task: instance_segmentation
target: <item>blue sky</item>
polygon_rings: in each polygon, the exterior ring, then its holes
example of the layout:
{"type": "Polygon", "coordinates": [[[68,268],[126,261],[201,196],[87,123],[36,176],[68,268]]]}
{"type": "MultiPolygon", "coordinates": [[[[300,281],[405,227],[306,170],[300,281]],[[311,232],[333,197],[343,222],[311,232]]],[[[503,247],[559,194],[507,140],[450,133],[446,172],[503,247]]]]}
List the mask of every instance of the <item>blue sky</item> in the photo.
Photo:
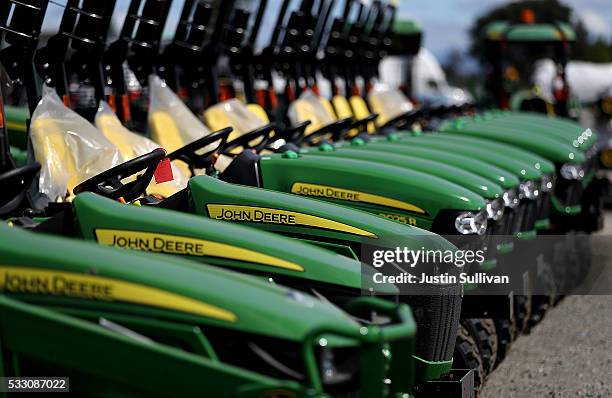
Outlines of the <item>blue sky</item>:
{"type": "MultiPolygon", "coordinates": [[[[424,45],[428,48],[437,56],[442,58],[452,49],[466,50],[469,45],[468,29],[475,18],[485,11],[510,0],[399,0],[399,15],[417,20],[424,29],[424,45]]],[[[573,7],[575,11],[575,17],[582,19],[592,33],[604,36],[612,40],[612,0],[561,0],[565,3],[573,7]]],[[[45,25],[49,31],[57,30],[61,16],[61,7],[50,3],[45,25]]],[[[176,27],[176,21],[183,3],[183,0],[174,0],[172,6],[172,13],[166,28],[168,33],[176,27]]],[[[120,27],[121,15],[125,16],[129,0],[118,0],[115,12],[119,17],[114,19],[120,27]]],[[[269,17],[264,20],[264,26],[268,31],[273,28],[274,18],[269,17]]],[[[269,10],[276,10],[282,0],[269,0],[269,10]]],[[[237,0],[245,4],[251,4],[252,0],[237,0]]],[[[336,0],[338,9],[342,7],[343,1],[336,0]]],[[[57,3],[65,4],[66,0],[56,0],[57,3]]],[[[265,34],[266,29],[260,33],[265,34]]],[[[361,0],[367,2],[370,0],[361,0]]]]}

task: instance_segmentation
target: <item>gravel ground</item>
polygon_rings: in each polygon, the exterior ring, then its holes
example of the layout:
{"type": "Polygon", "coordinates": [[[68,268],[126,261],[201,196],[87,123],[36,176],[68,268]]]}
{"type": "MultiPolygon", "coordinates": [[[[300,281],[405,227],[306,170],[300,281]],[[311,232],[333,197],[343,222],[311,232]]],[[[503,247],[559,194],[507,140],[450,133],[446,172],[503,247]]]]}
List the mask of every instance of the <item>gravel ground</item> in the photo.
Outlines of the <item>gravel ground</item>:
{"type": "Polygon", "coordinates": [[[532,330],[530,335],[522,336],[514,343],[509,354],[500,365],[489,377],[481,393],[480,398],[580,397],[581,398],[612,398],[612,296],[572,296],[566,298],[556,307],[548,312],[544,320],[532,330]]]}
{"type": "MultiPolygon", "coordinates": [[[[514,343],[508,355],[500,365],[489,377],[481,393],[479,398],[551,398],[555,397],[612,398],[612,295],[602,295],[580,296],[567,296],[554,308],[547,313],[543,321],[532,330],[530,335],[522,336],[514,343]]],[[[599,236],[606,234],[609,238],[605,241],[612,242],[612,212],[606,215],[606,228],[599,236]]],[[[603,246],[603,239],[598,239],[599,244],[593,247],[595,255],[612,251],[609,245],[603,246]]],[[[611,267],[607,267],[608,275],[599,275],[610,280],[611,267]]]]}

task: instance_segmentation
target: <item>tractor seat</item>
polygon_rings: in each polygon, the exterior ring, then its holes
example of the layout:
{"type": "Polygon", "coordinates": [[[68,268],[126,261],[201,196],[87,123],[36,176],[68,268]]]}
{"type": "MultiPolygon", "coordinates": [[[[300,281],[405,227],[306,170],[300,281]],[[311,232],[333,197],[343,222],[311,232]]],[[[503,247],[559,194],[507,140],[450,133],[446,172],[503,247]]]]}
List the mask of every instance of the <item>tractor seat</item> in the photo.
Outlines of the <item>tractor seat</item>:
{"type": "Polygon", "coordinates": [[[378,124],[381,127],[385,126],[394,120],[415,111],[415,107],[409,99],[400,91],[396,89],[375,89],[370,93],[368,98],[370,106],[373,112],[379,115],[378,124]]]}
{"type": "MultiPolygon", "coordinates": [[[[102,108],[96,116],[95,121],[97,128],[118,148],[122,163],[150,152],[160,147],[160,145],[145,137],[130,131],[124,127],[119,119],[105,103],[102,103],[102,108]]],[[[168,197],[186,187],[190,174],[188,167],[182,162],[176,161],[172,163],[173,180],[162,184],[158,184],[152,180],[147,189],[147,194],[168,197]]]]}
{"type": "MultiPolygon", "coordinates": [[[[270,123],[270,121],[264,109],[260,106],[256,104],[252,104],[246,105],[234,98],[212,106],[205,110],[204,117],[209,128],[213,130],[219,130],[229,126],[233,128],[233,132],[228,137],[229,142],[245,134],[262,128],[270,123]]],[[[217,163],[217,168],[222,171],[231,162],[232,158],[228,156],[221,155],[217,163]]],[[[256,145],[262,141],[263,137],[256,137],[249,144],[256,145]]],[[[230,152],[237,155],[244,149],[236,146],[230,152]]]]}
{"type": "Polygon", "coordinates": [[[31,137],[35,158],[42,164],[39,183],[39,191],[53,201],[71,200],[73,195],[72,189],[80,183],[120,163],[119,153],[113,144],[106,139],[97,129],[86,120],[64,105],[54,90],[46,88],[42,99],[33,114],[31,125],[31,137]]]}

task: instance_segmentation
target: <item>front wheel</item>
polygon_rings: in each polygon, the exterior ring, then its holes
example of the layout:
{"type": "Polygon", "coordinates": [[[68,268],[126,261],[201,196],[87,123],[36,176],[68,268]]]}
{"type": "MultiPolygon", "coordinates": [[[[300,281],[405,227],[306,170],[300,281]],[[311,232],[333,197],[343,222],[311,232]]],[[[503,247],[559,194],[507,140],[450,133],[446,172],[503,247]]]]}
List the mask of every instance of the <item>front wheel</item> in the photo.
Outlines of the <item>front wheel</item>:
{"type": "Polygon", "coordinates": [[[464,326],[460,323],[457,335],[453,358],[453,368],[458,369],[470,369],[474,370],[474,387],[477,394],[485,380],[485,372],[481,355],[477,344],[475,340],[464,326]]]}

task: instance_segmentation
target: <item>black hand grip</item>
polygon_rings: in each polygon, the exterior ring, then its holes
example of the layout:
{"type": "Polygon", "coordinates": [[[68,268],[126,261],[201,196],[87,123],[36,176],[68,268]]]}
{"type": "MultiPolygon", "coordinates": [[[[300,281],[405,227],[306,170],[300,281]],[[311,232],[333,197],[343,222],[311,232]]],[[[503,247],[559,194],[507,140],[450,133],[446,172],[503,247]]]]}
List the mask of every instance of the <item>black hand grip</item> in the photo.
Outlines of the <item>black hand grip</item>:
{"type": "Polygon", "coordinates": [[[75,195],[84,192],[93,192],[106,197],[116,200],[122,198],[128,202],[137,198],[146,192],[146,189],[150,183],[158,164],[166,157],[166,151],[160,148],[118,165],[91,178],[81,183],[73,190],[75,195]],[[137,176],[137,178],[129,183],[123,184],[121,180],[144,170],[143,174],[137,176]]]}
{"type": "Polygon", "coordinates": [[[208,169],[214,165],[217,157],[225,148],[229,136],[234,128],[228,127],[212,133],[191,143],[184,146],[168,155],[169,160],[180,160],[185,162],[189,167],[193,174],[196,169],[208,169]],[[213,149],[210,149],[202,153],[198,153],[201,149],[218,142],[213,149]]]}

